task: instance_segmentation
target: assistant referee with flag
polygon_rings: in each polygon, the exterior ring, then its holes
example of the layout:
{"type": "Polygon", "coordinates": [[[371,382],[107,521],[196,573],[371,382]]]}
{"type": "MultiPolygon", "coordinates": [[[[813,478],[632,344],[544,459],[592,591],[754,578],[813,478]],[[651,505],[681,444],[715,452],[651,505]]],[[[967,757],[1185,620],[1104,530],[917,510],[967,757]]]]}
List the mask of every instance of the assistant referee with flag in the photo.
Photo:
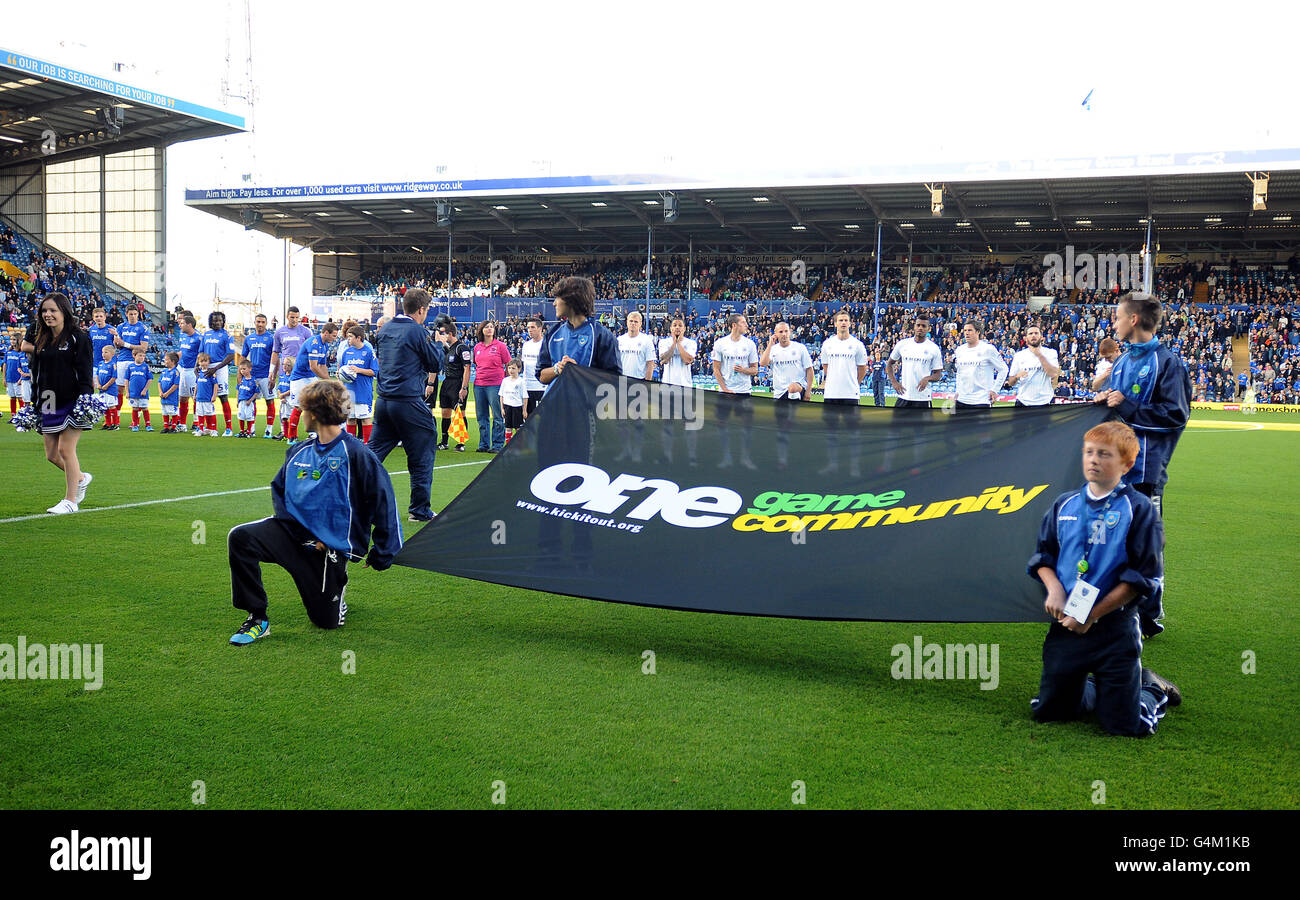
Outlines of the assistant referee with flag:
{"type": "Polygon", "coordinates": [[[442,346],[433,340],[423,325],[431,303],[431,296],[423,288],[406,291],[403,302],[404,313],[395,316],[375,334],[375,353],[379,362],[378,386],[382,401],[376,405],[374,425],[369,446],[382,462],[400,441],[407,453],[410,482],[409,520],[423,522],[435,517],[430,505],[430,493],[438,436],[432,416],[424,401],[424,392],[428,374],[438,374],[445,367],[442,346]]]}

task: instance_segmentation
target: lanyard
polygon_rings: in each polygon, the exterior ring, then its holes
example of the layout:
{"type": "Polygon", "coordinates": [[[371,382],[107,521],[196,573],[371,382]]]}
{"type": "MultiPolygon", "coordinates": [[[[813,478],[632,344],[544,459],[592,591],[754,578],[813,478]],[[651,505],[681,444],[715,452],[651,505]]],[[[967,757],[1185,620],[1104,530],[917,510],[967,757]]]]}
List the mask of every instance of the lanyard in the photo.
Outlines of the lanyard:
{"type": "MultiPolygon", "coordinates": [[[[1114,491],[1112,491],[1101,510],[1095,516],[1089,517],[1086,524],[1084,515],[1079,517],[1079,526],[1082,530],[1083,543],[1084,549],[1076,567],[1080,576],[1086,575],[1090,569],[1090,557],[1095,544],[1090,540],[1094,532],[1104,534],[1104,522],[1114,498],[1114,491]]],[[[1087,490],[1085,486],[1085,509],[1087,506],[1087,490]]]]}

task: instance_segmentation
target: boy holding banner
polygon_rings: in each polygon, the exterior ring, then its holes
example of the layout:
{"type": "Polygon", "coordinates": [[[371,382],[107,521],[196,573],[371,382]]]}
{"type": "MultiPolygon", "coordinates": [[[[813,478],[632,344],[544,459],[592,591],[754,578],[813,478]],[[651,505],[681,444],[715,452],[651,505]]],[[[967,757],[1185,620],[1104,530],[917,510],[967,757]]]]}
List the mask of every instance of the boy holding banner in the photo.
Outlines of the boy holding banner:
{"type": "MultiPolygon", "coordinates": [[[[1130,480],[1135,489],[1150,500],[1158,517],[1163,521],[1163,496],[1168,478],[1168,464],[1190,416],[1191,381],[1186,368],[1178,356],[1156,337],[1164,314],[1161,302],[1150,294],[1131,292],[1121,297],[1116,309],[1114,328],[1116,339],[1128,343],[1127,351],[1115,362],[1108,374],[1109,391],[1098,392],[1094,402],[1107,404],[1137,433],[1139,447],[1130,480]]],[[[1162,590],[1144,603],[1141,612],[1142,634],[1148,637],[1160,634],[1165,628],[1158,620],[1163,617],[1162,590]]]]}
{"type": "Polygon", "coordinates": [[[1131,470],[1138,453],[1138,438],[1128,426],[1111,420],[1093,428],[1084,435],[1083,466],[1086,482],[1082,488],[1060,495],[1042,521],[1036,552],[1029,560],[1028,572],[1048,589],[1044,609],[1054,619],[1043,646],[1043,671],[1038,695],[1030,703],[1036,721],[1067,720],[1094,711],[1107,733],[1143,737],[1154,733],[1167,708],[1182,703],[1178,687],[1141,665],[1142,642],[1138,621],[1138,603],[1158,591],[1162,577],[1161,550],[1164,540],[1162,523],[1150,501],[1121,479],[1131,470]]]}

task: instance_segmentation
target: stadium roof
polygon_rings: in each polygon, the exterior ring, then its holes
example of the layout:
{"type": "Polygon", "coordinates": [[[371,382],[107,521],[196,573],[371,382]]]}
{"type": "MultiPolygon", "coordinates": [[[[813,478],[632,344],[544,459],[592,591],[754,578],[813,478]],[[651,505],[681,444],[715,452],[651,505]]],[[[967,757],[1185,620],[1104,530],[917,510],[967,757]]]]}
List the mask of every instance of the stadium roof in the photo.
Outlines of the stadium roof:
{"type": "Polygon", "coordinates": [[[109,152],[119,152],[244,131],[244,120],[239,116],[0,49],[0,169],[34,160],[67,160],[109,152]],[[122,120],[115,130],[101,111],[116,109],[121,112],[122,120]]]}
{"type": "Polygon", "coordinates": [[[1119,160],[1114,170],[1093,159],[1086,168],[1071,160],[954,165],[921,182],[904,167],[878,167],[863,177],[840,175],[725,184],[686,181],[656,176],[580,177],[186,190],[187,204],[271,235],[313,247],[318,252],[442,252],[449,229],[438,224],[439,203],[451,206],[456,251],[532,252],[571,254],[645,252],[648,228],[653,226],[655,252],[684,250],[690,240],[698,253],[809,252],[869,253],[874,248],[877,221],[892,253],[910,244],[916,253],[1027,253],[1059,250],[1065,244],[1098,249],[1139,247],[1145,241],[1146,218],[1153,218],[1161,251],[1295,250],[1300,247],[1300,150],[1261,153],[1219,153],[1141,157],[1119,160]],[[1270,172],[1265,210],[1252,209],[1252,173],[1270,172]],[[675,223],[664,222],[664,202],[674,194],[680,210],[675,223]],[[932,215],[930,186],[942,189],[943,214],[932,215]]]}

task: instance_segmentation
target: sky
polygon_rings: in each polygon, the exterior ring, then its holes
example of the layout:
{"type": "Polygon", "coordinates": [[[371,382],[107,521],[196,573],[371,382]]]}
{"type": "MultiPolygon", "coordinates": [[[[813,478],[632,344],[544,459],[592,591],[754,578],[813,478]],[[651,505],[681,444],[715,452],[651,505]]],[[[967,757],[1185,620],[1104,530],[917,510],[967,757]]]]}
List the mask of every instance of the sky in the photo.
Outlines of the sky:
{"type": "MultiPolygon", "coordinates": [[[[446,165],[445,178],[648,172],[720,180],[850,169],[864,162],[964,161],[1050,155],[1300,147],[1290,55],[1274,38],[1300,32],[1300,5],[1245,2],[1232,4],[1097,2],[1084,5],[913,3],[894,5],[800,2],[522,3],[289,2],[221,0],[192,5],[138,0],[122,4],[55,0],[6,10],[5,48],[246,116],[249,134],[174,145],[168,152],[168,302],[205,314],[215,293],[280,309],[284,288],[282,243],[183,205],[185,188],[426,179],[446,165]]],[[[290,295],[301,306],[310,295],[311,251],[294,252],[290,295]]]]}

